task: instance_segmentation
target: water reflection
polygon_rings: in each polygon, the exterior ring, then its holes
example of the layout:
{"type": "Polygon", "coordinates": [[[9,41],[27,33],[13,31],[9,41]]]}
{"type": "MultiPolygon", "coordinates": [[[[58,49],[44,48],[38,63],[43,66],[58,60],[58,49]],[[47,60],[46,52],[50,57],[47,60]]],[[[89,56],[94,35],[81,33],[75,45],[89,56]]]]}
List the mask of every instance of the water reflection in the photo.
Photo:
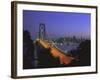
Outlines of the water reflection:
{"type": "Polygon", "coordinates": [[[55,44],[57,47],[58,48],[62,51],[67,54],[67,52],[71,51],[72,50],[76,50],[80,43],[75,43],[71,42],[66,44],[60,43],[55,43],[55,44]]]}

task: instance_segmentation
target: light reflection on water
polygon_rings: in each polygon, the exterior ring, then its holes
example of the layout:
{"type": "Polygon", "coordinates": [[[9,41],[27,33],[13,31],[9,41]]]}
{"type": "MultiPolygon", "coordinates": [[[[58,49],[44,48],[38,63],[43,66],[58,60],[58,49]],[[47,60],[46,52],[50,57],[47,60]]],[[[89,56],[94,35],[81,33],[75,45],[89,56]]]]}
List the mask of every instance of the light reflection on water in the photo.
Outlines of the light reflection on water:
{"type": "Polygon", "coordinates": [[[77,49],[77,48],[79,45],[79,43],[74,43],[70,44],[56,44],[57,47],[61,50],[66,53],[69,51],[77,49]]]}

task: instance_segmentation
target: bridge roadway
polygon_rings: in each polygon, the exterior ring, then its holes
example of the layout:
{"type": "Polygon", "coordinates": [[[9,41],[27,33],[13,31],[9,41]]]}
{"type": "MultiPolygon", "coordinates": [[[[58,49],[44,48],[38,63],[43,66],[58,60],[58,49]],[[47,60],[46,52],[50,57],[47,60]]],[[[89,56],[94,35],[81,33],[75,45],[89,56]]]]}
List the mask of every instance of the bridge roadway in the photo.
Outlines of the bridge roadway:
{"type": "Polygon", "coordinates": [[[53,46],[47,41],[40,39],[35,40],[40,43],[44,48],[49,49],[50,49],[50,52],[54,58],[58,58],[60,62],[60,64],[70,64],[75,58],[71,56],[65,54],[57,48],[53,46]]]}

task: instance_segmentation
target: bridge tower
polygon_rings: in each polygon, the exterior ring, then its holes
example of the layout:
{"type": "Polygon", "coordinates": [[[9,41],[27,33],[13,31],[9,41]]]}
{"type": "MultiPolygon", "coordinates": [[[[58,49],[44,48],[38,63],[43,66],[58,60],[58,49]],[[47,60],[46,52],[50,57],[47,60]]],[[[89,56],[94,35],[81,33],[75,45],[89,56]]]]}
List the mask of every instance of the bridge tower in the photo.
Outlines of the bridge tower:
{"type": "Polygon", "coordinates": [[[39,39],[40,39],[44,40],[46,37],[46,33],[45,24],[44,23],[40,23],[39,28],[39,39]]]}

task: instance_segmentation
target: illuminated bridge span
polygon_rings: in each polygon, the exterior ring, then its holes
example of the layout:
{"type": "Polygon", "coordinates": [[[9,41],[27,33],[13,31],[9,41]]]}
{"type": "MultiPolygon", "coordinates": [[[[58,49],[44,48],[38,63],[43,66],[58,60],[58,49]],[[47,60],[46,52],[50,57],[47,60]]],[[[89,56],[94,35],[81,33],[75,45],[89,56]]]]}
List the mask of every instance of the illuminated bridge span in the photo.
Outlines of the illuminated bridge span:
{"type": "Polygon", "coordinates": [[[50,52],[54,58],[59,58],[60,64],[67,64],[71,63],[71,62],[74,58],[70,56],[65,55],[64,53],[57,48],[53,46],[51,46],[51,44],[49,42],[39,39],[36,40],[45,48],[48,49],[50,49],[50,52]]]}
{"type": "Polygon", "coordinates": [[[50,40],[46,33],[45,24],[40,24],[39,28],[39,32],[38,37],[35,42],[39,43],[43,48],[51,50],[49,51],[51,52],[47,54],[51,54],[53,58],[58,58],[59,59],[59,63],[62,64],[68,64],[72,62],[75,58],[71,56],[66,54],[56,46],[52,40],[50,40]]]}

